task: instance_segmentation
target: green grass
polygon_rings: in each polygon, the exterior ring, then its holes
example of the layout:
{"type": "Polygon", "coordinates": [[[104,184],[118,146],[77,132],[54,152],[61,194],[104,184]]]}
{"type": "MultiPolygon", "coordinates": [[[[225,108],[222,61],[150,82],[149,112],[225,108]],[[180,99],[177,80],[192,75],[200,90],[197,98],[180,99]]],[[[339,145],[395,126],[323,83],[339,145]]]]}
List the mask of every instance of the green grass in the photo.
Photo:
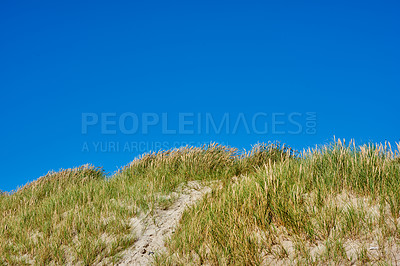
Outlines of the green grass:
{"type": "Polygon", "coordinates": [[[106,177],[100,168],[87,166],[50,173],[12,193],[0,193],[0,265],[42,264],[81,264],[112,263],[118,261],[121,251],[134,244],[136,238],[131,232],[130,219],[142,212],[150,212],[156,208],[166,208],[172,203],[164,199],[181,185],[193,180],[204,182],[220,180],[211,193],[185,212],[179,226],[167,244],[168,252],[157,256],[155,264],[199,264],[206,263],[228,265],[289,263],[302,264],[338,263],[342,264],[378,262],[393,263],[394,259],[393,253],[398,252],[400,227],[400,173],[399,146],[395,155],[387,145],[347,146],[339,140],[330,145],[298,154],[289,148],[275,144],[257,144],[250,152],[242,154],[235,149],[214,144],[202,147],[188,147],[148,154],[137,159],[110,178],[106,177]],[[371,245],[379,248],[370,250],[371,245]]]}
{"type": "MultiPolygon", "coordinates": [[[[51,173],[25,186],[14,193],[0,195],[0,264],[21,264],[25,263],[46,264],[53,262],[57,264],[74,263],[93,264],[109,258],[113,261],[118,260],[118,253],[134,243],[135,239],[132,235],[129,221],[140,211],[152,210],[155,206],[165,204],[162,196],[170,194],[178,185],[191,180],[224,180],[233,175],[247,172],[251,168],[234,149],[213,144],[199,148],[188,147],[148,154],[134,161],[108,180],[100,169],[88,166],[51,173]]],[[[270,151],[279,150],[278,146],[267,146],[259,145],[252,152],[268,161],[270,151]]],[[[257,163],[265,163],[259,157],[257,163]]]]}
{"type": "Polygon", "coordinates": [[[283,263],[304,264],[338,263],[343,264],[374,262],[393,264],[400,251],[399,203],[400,199],[400,165],[388,147],[371,145],[362,147],[346,146],[340,142],[328,146],[304,153],[302,157],[285,159],[268,165],[250,174],[241,176],[238,183],[230,183],[214,192],[184,214],[179,228],[168,243],[169,252],[157,258],[157,264],[186,264],[190,262],[235,265],[251,265],[283,263]],[[370,251],[369,247],[377,245],[377,251],[370,251]]]}

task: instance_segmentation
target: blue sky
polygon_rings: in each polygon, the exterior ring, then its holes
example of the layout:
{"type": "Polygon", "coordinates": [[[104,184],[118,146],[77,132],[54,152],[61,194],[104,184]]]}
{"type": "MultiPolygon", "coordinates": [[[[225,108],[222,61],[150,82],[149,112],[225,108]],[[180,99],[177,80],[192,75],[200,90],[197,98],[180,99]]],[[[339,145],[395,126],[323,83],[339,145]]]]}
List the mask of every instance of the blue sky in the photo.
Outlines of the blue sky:
{"type": "MultiPolygon", "coordinates": [[[[240,148],[249,148],[252,143],[278,140],[298,149],[329,142],[333,136],[365,142],[399,141],[400,35],[399,3],[394,1],[201,1],[2,1],[0,5],[0,88],[1,142],[0,157],[2,172],[0,179],[0,190],[9,191],[37,178],[52,169],[68,168],[88,163],[103,167],[111,173],[157,143],[163,143],[170,147],[184,143],[217,141],[240,148]],[[258,127],[268,123],[269,132],[257,133],[251,124],[249,133],[242,122],[234,133],[232,129],[205,133],[203,117],[209,114],[217,125],[227,113],[232,128],[241,113],[249,124],[259,113],[258,127]],[[165,134],[162,113],[168,114],[168,128],[179,129],[182,113],[189,113],[189,134],[165,134]],[[132,118],[133,113],[140,119],[136,134],[126,134],[118,123],[125,117],[132,118]],[[82,131],[82,117],[86,114],[99,117],[99,123],[88,126],[86,135],[82,131]],[[161,120],[143,134],[143,118],[146,114],[161,120]],[[104,134],[101,126],[115,130],[110,134],[104,134]],[[124,150],[126,144],[141,147],[124,150]],[[121,146],[117,149],[109,148],[110,143],[121,146]],[[102,150],[94,147],[101,144],[107,147],[102,150]]],[[[133,126],[127,118],[125,127],[133,126]]]]}

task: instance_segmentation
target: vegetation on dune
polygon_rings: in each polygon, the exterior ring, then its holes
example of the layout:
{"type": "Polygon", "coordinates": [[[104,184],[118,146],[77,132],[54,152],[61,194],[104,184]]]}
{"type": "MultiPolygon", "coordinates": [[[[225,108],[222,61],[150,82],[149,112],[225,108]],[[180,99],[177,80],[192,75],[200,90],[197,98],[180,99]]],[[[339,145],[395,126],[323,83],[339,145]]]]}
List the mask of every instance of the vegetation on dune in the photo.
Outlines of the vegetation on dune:
{"type": "Polygon", "coordinates": [[[129,228],[119,220],[129,215],[134,215],[133,211],[114,204],[109,200],[119,192],[106,185],[106,180],[102,171],[90,166],[85,166],[80,168],[65,170],[55,173],[51,173],[29,184],[12,194],[1,198],[0,207],[0,252],[3,263],[12,264],[47,264],[51,262],[61,264],[78,259],[87,264],[92,263],[98,254],[104,255],[114,255],[123,248],[133,243],[134,239],[124,238],[124,234],[129,234],[129,228]],[[101,239],[109,236],[114,236],[107,243],[101,239]]]}
{"type": "Polygon", "coordinates": [[[13,193],[0,193],[0,265],[82,263],[86,265],[100,262],[108,263],[117,261],[122,251],[135,243],[130,220],[141,212],[151,212],[156,206],[172,204],[166,198],[181,185],[193,180],[208,182],[218,180],[211,193],[193,207],[186,211],[176,232],[168,243],[168,253],[157,255],[155,263],[162,264],[210,263],[215,264],[267,264],[279,262],[308,263],[332,262],[345,263],[376,261],[392,262],[395,249],[400,246],[400,164],[398,151],[394,155],[389,146],[369,145],[358,147],[352,144],[346,146],[340,140],[328,146],[297,154],[290,148],[276,144],[257,144],[249,153],[241,153],[236,149],[215,144],[199,147],[187,147],[147,154],[137,159],[110,178],[106,178],[102,169],[89,166],[49,173],[13,193]],[[369,250],[371,244],[379,248],[369,250]]]}
{"type": "Polygon", "coordinates": [[[334,263],[345,264],[373,262],[395,263],[400,257],[400,166],[389,148],[381,145],[377,146],[371,145],[357,148],[353,145],[346,146],[340,141],[320,149],[306,152],[298,158],[281,160],[259,169],[256,173],[242,176],[237,180],[214,192],[184,214],[179,228],[168,244],[169,253],[157,258],[158,264],[185,264],[189,262],[219,264],[251,265],[280,263],[287,264],[309,264],[334,263]]]}
{"type": "MultiPolygon", "coordinates": [[[[189,147],[147,154],[137,159],[110,178],[106,178],[101,169],[88,166],[51,173],[25,186],[14,193],[0,195],[0,264],[47,264],[51,262],[58,264],[82,262],[87,265],[99,262],[106,258],[118,259],[118,253],[135,242],[135,238],[131,235],[130,220],[139,211],[150,210],[159,204],[164,204],[162,195],[168,195],[181,184],[191,180],[220,180],[248,171],[252,168],[242,161],[242,156],[234,149],[214,144],[201,147],[189,147]]],[[[264,162],[260,157],[257,161],[260,165],[268,160],[269,149],[256,153],[261,157],[260,153],[265,155],[264,162]]]]}

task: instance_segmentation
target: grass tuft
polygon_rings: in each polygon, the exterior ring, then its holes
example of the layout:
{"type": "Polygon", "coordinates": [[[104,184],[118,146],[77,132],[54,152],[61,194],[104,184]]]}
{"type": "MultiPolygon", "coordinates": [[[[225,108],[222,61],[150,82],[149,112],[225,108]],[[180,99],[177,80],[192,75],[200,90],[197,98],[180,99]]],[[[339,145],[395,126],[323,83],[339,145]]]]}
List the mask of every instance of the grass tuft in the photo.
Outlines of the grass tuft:
{"type": "Polygon", "coordinates": [[[176,232],[167,243],[168,253],[156,255],[156,264],[249,264],[253,265],[282,263],[309,264],[392,263],[398,258],[392,254],[399,254],[400,212],[400,145],[394,152],[388,143],[376,145],[369,144],[358,147],[352,142],[346,144],[344,140],[338,140],[329,145],[298,153],[290,148],[276,143],[263,143],[255,145],[252,150],[243,153],[233,148],[219,145],[214,143],[200,147],[188,147],[146,154],[132,162],[110,178],[105,177],[103,170],[89,165],[50,173],[12,193],[0,192],[0,265],[47,264],[105,264],[117,262],[125,249],[135,244],[136,236],[132,234],[131,219],[143,212],[151,211],[157,208],[168,208],[175,200],[169,196],[181,185],[194,180],[207,182],[217,180],[219,185],[194,206],[185,211],[176,232]]]}
{"type": "MultiPolygon", "coordinates": [[[[192,258],[189,254],[194,251],[202,263],[219,264],[222,259],[227,264],[272,264],[277,262],[302,264],[337,263],[350,263],[350,258],[355,258],[361,263],[373,262],[394,263],[393,256],[375,256],[373,249],[365,248],[390,237],[391,249],[397,249],[399,245],[398,219],[400,214],[398,199],[400,184],[400,167],[394,159],[394,153],[384,145],[365,145],[357,148],[352,142],[348,145],[339,140],[333,144],[304,152],[301,156],[291,157],[271,163],[253,173],[241,176],[239,184],[232,183],[213,193],[185,213],[178,229],[168,243],[169,252],[157,261],[158,263],[183,264],[189,263],[192,258]],[[360,247],[354,251],[353,245],[360,247]]],[[[383,249],[389,244],[387,240],[379,246],[383,249]]],[[[380,254],[390,254],[391,250],[381,250],[380,254]]]]}

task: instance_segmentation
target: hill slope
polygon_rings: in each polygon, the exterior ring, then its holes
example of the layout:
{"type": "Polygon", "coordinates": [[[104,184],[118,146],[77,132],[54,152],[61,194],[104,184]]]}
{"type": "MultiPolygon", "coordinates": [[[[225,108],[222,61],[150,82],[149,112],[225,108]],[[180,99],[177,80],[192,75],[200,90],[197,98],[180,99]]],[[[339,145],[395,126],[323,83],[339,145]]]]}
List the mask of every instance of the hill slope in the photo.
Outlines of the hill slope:
{"type": "Polygon", "coordinates": [[[298,155],[290,149],[276,144],[258,145],[249,153],[241,154],[235,149],[213,144],[199,148],[188,147],[144,155],[127,166],[111,178],[106,178],[101,169],[89,166],[49,173],[12,194],[0,193],[0,265],[31,264],[104,264],[121,262],[129,248],[134,248],[140,235],[135,229],[133,221],[145,213],[152,217],[157,217],[161,210],[173,209],[189,182],[194,181],[211,189],[202,199],[185,211],[175,232],[167,242],[165,252],[154,251],[153,262],[157,264],[215,264],[338,263],[395,262],[399,259],[400,175],[399,146],[395,155],[386,145],[347,146],[339,141],[330,145],[298,155]]]}

